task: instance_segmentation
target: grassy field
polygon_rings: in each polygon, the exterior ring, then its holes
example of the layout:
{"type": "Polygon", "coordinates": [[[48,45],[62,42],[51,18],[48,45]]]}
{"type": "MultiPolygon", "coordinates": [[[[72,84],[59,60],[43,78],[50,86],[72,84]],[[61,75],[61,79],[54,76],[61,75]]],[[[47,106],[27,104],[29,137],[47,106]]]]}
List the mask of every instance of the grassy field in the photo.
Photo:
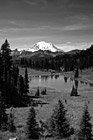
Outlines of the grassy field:
{"type": "MultiPolygon", "coordinates": [[[[64,105],[67,110],[67,117],[71,125],[72,126],[77,130],[79,129],[80,119],[82,115],[82,112],[84,108],[85,103],[88,103],[89,109],[89,111],[91,115],[91,121],[93,125],[93,91],[91,87],[91,90],[87,88],[82,88],[78,89],[80,96],[75,97],[71,97],[70,95],[70,91],[62,91],[60,92],[59,90],[52,88],[46,87],[47,93],[46,95],[40,95],[42,96],[38,99],[35,99],[40,101],[38,102],[41,102],[46,103],[41,106],[41,104],[40,104],[36,107],[35,108],[37,116],[36,114],[36,116],[38,123],[41,119],[42,120],[45,122],[48,120],[52,113],[53,109],[55,105],[58,101],[60,99],[63,101],[64,105]],[[65,100],[66,98],[67,102],[66,104],[65,100]],[[89,97],[88,95],[89,93],[89,97]]],[[[31,107],[27,107],[25,108],[14,108],[15,119],[15,123],[17,130],[17,132],[12,134],[8,132],[6,132],[0,133],[0,140],[6,140],[6,138],[8,139],[13,136],[18,136],[19,139],[24,139],[25,134],[26,122],[28,116],[29,108],[31,107]]],[[[84,71],[80,72],[80,77],[76,80],[80,80],[91,83],[93,82],[93,73],[92,69],[87,69],[89,70],[82,70],[84,71]]],[[[43,74],[47,75],[48,74],[52,74],[49,72],[44,72],[31,69],[28,69],[28,75],[39,75],[43,74]]],[[[61,73],[64,75],[68,77],[72,77],[73,78],[74,73],[72,72],[69,72],[65,73],[61,73]]],[[[38,87],[33,87],[29,90],[32,92],[29,92],[33,94],[36,92],[37,88],[38,87]]],[[[19,73],[24,75],[24,71],[23,67],[20,71],[21,72],[19,73]]],[[[40,91],[45,87],[39,87],[40,91]]],[[[10,109],[7,109],[7,113],[9,113],[10,109]]]]}

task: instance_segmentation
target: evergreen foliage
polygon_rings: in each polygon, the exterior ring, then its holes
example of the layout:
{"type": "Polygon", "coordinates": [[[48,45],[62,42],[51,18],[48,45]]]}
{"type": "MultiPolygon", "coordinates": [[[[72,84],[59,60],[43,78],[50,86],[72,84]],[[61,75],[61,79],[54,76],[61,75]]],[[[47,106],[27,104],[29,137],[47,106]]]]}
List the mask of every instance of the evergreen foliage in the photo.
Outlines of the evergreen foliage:
{"type": "Polygon", "coordinates": [[[36,97],[39,97],[40,95],[40,91],[38,86],[36,93],[35,94],[36,97]]]}
{"type": "Polygon", "coordinates": [[[92,124],[90,122],[91,118],[88,110],[88,106],[86,104],[84,109],[82,118],[80,126],[80,130],[78,134],[78,139],[81,140],[93,140],[92,129],[92,124]]]}
{"type": "Polygon", "coordinates": [[[24,79],[25,89],[24,94],[27,95],[29,91],[29,85],[28,74],[27,67],[25,70],[25,75],[24,79]]]}
{"type": "Polygon", "coordinates": [[[24,94],[25,87],[24,82],[24,80],[21,74],[19,77],[17,86],[18,90],[18,94],[21,96],[25,95],[24,94]]]}
{"type": "Polygon", "coordinates": [[[14,117],[13,108],[11,107],[10,113],[8,119],[8,130],[13,133],[14,131],[15,133],[16,129],[14,122],[14,117]]]}
{"type": "Polygon", "coordinates": [[[46,95],[46,91],[47,93],[46,89],[47,88],[43,89],[41,92],[41,95],[46,95]]]}
{"type": "Polygon", "coordinates": [[[79,76],[79,72],[78,68],[76,68],[74,78],[78,78],[79,76]]]}
{"type": "MultiPolygon", "coordinates": [[[[85,50],[80,51],[73,53],[74,52],[70,53],[61,54],[54,56],[56,57],[52,57],[53,53],[52,52],[51,57],[50,57],[49,52],[47,52],[49,56],[49,57],[46,57],[46,54],[44,58],[43,56],[43,59],[39,57],[39,59],[37,59],[37,54],[35,59],[35,57],[26,57],[31,53],[29,52],[24,52],[23,55],[24,53],[23,57],[20,58],[22,59],[17,59],[18,64],[20,64],[22,66],[34,68],[44,69],[48,70],[49,69],[61,70],[68,71],[72,71],[76,68],[78,67],[81,70],[85,68],[93,67],[93,45],[91,45],[91,47],[85,50]]],[[[43,50],[42,53],[44,53],[43,50]]]]}
{"type": "Polygon", "coordinates": [[[64,138],[68,138],[70,135],[70,127],[66,117],[66,111],[63,104],[61,100],[59,100],[57,105],[53,111],[53,113],[51,117],[50,126],[50,130],[51,132],[53,137],[56,137],[60,139],[64,138]]]}
{"type": "Polygon", "coordinates": [[[31,106],[29,113],[29,115],[27,121],[27,125],[26,134],[27,138],[32,139],[34,140],[39,139],[39,132],[38,125],[36,121],[36,114],[34,108],[31,106]]]}
{"type": "Polygon", "coordinates": [[[77,87],[76,89],[73,85],[70,95],[71,96],[78,96],[77,87]]]}
{"type": "Polygon", "coordinates": [[[6,110],[5,101],[3,97],[2,98],[2,93],[0,91],[0,130],[7,130],[7,117],[6,110]]]}
{"type": "Polygon", "coordinates": [[[23,95],[28,93],[29,87],[28,80],[27,69],[25,73],[25,78],[23,78],[23,77],[19,75],[19,70],[18,66],[14,65],[12,61],[11,52],[10,46],[7,40],[6,39],[4,43],[1,47],[0,54],[0,90],[2,93],[3,98],[5,99],[5,104],[6,102],[7,107],[9,107],[13,105],[14,106],[23,106],[21,105],[25,104],[26,106],[27,102],[25,99],[23,102],[23,95]],[[23,103],[24,101],[25,103],[23,103]]]}

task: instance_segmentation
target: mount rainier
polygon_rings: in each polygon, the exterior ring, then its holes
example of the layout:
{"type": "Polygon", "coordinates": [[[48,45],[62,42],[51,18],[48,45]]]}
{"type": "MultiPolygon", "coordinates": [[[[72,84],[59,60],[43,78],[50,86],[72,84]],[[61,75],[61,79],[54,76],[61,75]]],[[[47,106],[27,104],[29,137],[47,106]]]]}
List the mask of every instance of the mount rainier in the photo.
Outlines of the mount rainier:
{"type": "Polygon", "coordinates": [[[61,51],[63,50],[59,49],[52,44],[53,43],[49,43],[42,41],[39,42],[35,44],[34,44],[32,48],[27,49],[27,51],[33,52],[41,50],[45,51],[49,51],[54,52],[61,51]]]}

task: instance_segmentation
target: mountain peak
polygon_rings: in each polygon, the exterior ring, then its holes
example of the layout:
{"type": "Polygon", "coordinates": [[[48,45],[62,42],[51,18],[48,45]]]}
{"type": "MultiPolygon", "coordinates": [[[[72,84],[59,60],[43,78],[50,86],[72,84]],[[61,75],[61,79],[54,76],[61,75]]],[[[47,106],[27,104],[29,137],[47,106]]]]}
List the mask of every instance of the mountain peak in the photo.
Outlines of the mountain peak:
{"type": "Polygon", "coordinates": [[[61,50],[56,47],[51,43],[43,42],[45,41],[41,41],[33,45],[33,47],[28,49],[28,51],[32,51],[33,52],[41,50],[46,51],[47,51],[47,50],[52,52],[63,51],[61,50]]]}

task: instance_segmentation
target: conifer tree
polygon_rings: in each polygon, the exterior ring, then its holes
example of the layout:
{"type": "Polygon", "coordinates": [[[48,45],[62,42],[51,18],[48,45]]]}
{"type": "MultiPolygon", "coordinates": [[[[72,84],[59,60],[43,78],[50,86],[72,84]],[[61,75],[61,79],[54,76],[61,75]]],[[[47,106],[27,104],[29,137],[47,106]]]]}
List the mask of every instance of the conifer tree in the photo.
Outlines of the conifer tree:
{"type": "Polygon", "coordinates": [[[27,67],[25,70],[25,76],[24,80],[25,88],[25,94],[27,95],[29,91],[29,85],[28,74],[27,67]]]}
{"type": "Polygon", "coordinates": [[[13,65],[13,67],[12,70],[13,68],[12,74],[12,78],[13,76],[15,86],[17,86],[17,82],[19,74],[19,70],[18,66],[13,65]]]}
{"type": "Polygon", "coordinates": [[[5,101],[3,97],[2,98],[2,93],[0,91],[0,130],[6,130],[7,128],[7,117],[6,110],[5,101]]]}
{"type": "Polygon", "coordinates": [[[82,120],[81,118],[80,130],[78,134],[78,139],[81,140],[93,140],[92,129],[92,124],[90,122],[91,118],[88,110],[88,106],[86,104],[83,112],[82,120]]]}
{"type": "Polygon", "coordinates": [[[23,75],[20,75],[18,80],[17,85],[18,94],[21,96],[25,95],[24,94],[24,88],[25,88],[24,84],[24,80],[22,76],[23,75]]]}
{"type": "Polygon", "coordinates": [[[24,100],[23,95],[24,97],[24,91],[25,85],[24,84],[24,80],[22,76],[23,75],[20,75],[17,82],[17,88],[18,98],[17,96],[18,100],[18,106],[23,106],[24,104],[24,100]]]}
{"type": "Polygon", "coordinates": [[[40,95],[40,91],[38,86],[36,93],[35,94],[36,97],[39,97],[40,95]]]}
{"type": "Polygon", "coordinates": [[[79,76],[79,72],[78,68],[76,68],[74,78],[78,78],[79,76]]]}
{"type": "Polygon", "coordinates": [[[74,96],[74,89],[75,89],[73,85],[70,96],[74,96]]]}
{"type": "Polygon", "coordinates": [[[1,62],[2,72],[2,84],[1,82],[2,86],[2,90],[3,96],[5,99],[6,103],[7,103],[9,99],[10,101],[10,97],[11,89],[10,91],[11,87],[11,83],[10,85],[11,81],[11,77],[12,67],[12,58],[10,54],[11,54],[10,46],[7,40],[5,40],[5,42],[1,47],[1,60],[2,64],[1,62]]]}
{"type": "Polygon", "coordinates": [[[16,128],[14,122],[14,118],[13,107],[11,107],[10,113],[8,119],[8,130],[11,132],[15,132],[16,130],[16,128]]]}
{"type": "Polygon", "coordinates": [[[53,111],[53,115],[52,113],[50,124],[52,124],[50,126],[51,132],[53,136],[53,137],[62,138],[68,138],[70,135],[70,127],[66,117],[66,111],[62,102],[60,101],[62,100],[59,100],[57,105],[53,111]]]}
{"type": "Polygon", "coordinates": [[[11,54],[11,52],[9,44],[7,40],[5,40],[5,42],[1,47],[1,57],[2,61],[3,75],[3,79],[6,83],[7,81],[7,73],[8,71],[10,75],[11,70],[12,60],[12,58],[10,54],[11,54]]]}
{"type": "Polygon", "coordinates": [[[70,96],[78,96],[77,87],[76,89],[73,85],[70,96]]]}
{"type": "Polygon", "coordinates": [[[2,91],[3,84],[2,77],[3,72],[2,65],[1,52],[0,53],[0,91],[2,91]]]}
{"type": "Polygon", "coordinates": [[[32,139],[34,140],[39,139],[39,132],[38,125],[36,121],[36,114],[34,108],[31,106],[29,113],[29,115],[27,121],[27,125],[26,134],[27,138],[32,139]]]}

